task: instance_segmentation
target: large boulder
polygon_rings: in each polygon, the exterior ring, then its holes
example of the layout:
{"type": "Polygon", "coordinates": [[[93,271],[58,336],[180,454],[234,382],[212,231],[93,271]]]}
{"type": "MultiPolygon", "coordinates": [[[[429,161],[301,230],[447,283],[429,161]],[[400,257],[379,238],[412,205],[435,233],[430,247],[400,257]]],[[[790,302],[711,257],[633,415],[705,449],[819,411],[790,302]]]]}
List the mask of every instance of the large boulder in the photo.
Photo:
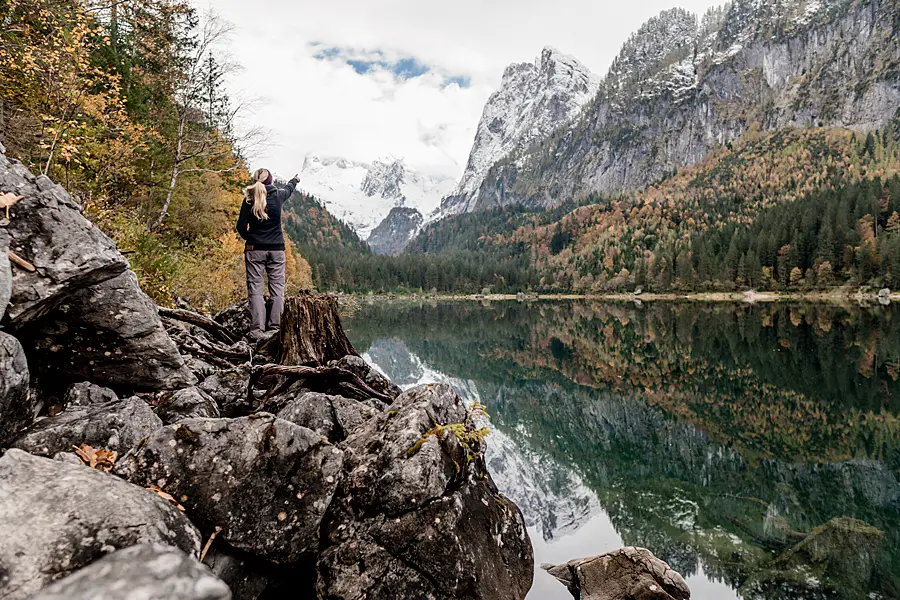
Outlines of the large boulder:
{"type": "Polygon", "coordinates": [[[141,544],[117,551],[66,577],[41,590],[31,600],[126,600],[229,600],[233,597],[228,586],[195,558],[173,547],[157,544],[141,544]]]}
{"type": "Polygon", "coordinates": [[[318,597],[344,599],[365,597],[371,600],[401,598],[494,600],[524,598],[532,582],[533,554],[523,518],[518,508],[498,491],[486,469],[482,443],[484,431],[477,429],[463,401],[446,385],[421,386],[400,395],[382,417],[370,422],[341,445],[346,453],[344,475],[323,528],[328,546],[318,557],[318,597]]]}
{"type": "Polygon", "coordinates": [[[314,432],[266,413],[236,419],[192,419],[157,430],[137,449],[120,460],[115,469],[116,473],[139,485],[155,484],[180,500],[197,525],[207,532],[221,526],[219,537],[235,547],[266,559],[286,563],[297,561],[307,553],[317,551],[319,542],[318,528],[332,497],[340,475],[343,453],[314,432]]]}
{"type": "Polygon", "coordinates": [[[163,393],[156,408],[156,413],[166,425],[187,419],[200,418],[217,418],[221,416],[218,406],[213,398],[196,386],[172,392],[163,393]]]}
{"type": "Polygon", "coordinates": [[[141,390],[152,391],[184,388],[197,382],[163,327],[153,301],[140,290],[135,274],[129,271],[114,278],[78,291],[62,301],[56,309],[22,333],[30,341],[26,350],[42,371],[70,378],[84,379],[120,390],[130,391],[141,390]]]}
{"type": "Polygon", "coordinates": [[[0,458],[0,529],[2,536],[0,547],[0,596],[6,600],[17,600],[27,598],[51,582],[66,576],[115,550],[143,543],[158,543],[174,546],[194,556],[198,555],[201,543],[200,534],[179,509],[152,491],[142,489],[113,476],[84,466],[34,456],[12,448],[0,458]]]}
{"type": "Polygon", "coordinates": [[[238,337],[245,337],[251,328],[251,317],[248,300],[242,300],[222,310],[213,317],[215,321],[224,326],[238,337]]]}
{"type": "Polygon", "coordinates": [[[334,443],[341,442],[369,421],[380,416],[380,411],[370,406],[355,400],[313,392],[306,392],[291,400],[277,413],[278,417],[310,429],[334,443]]]}
{"type": "Polygon", "coordinates": [[[29,393],[29,370],[23,349],[17,339],[5,333],[0,332],[0,447],[7,447],[33,420],[37,406],[33,397],[29,393]]]}
{"type": "Polygon", "coordinates": [[[13,193],[24,197],[10,209],[10,222],[6,228],[10,237],[9,248],[36,268],[33,272],[16,267],[12,272],[12,285],[10,303],[6,311],[11,327],[16,329],[39,318],[57,306],[60,301],[75,291],[107,280],[125,272],[128,267],[127,261],[117,250],[114,242],[81,215],[79,206],[62,188],[43,175],[36,177],[17,161],[8,159],[0,152],[0,193],[13,193]]]}
{"type": "Polygon", "coordinates": [[[740,592],[747,597],[767,597],[785,589],[795,590],[795,595],[800,597],[812,587],[811,581],[821,597],[866,598],[872,588],[871,583],[878,570],[878,561],[887,536],[880,530],[854,518],[843,516],[833,518],[825,524],[815,528],[798,543],[780,555],[766,568],[753,573],[741,587],[740,592]]]}
{"type": "Polygon", "coordinates": [[[73,446],[79,446],[84,443],[96,448],[102,448],[123,454],[163,425],[162,421],[144,401],[136,396],[122,400],[99,405],[71,406],[58,415],[39,420],[20,438],[15,442],[14,446],[35,455],[51,457],[60,452],[70,452],[73,446]]]}
{"type": "Polygon", "coordinates": [[[117,401],[118,397],[113,390],[87,382],[79,382],[69,387],[64,396],[64,405],[68,407],[83,407],[104,404],[117,401]]]}
{"type": "Polygon", "coordinates": [[[541,565],[545,570],[564,584],[576,600],[689,600],[690,591],[682,576],[652,554],[648,549],[628,547],[616,551],[593,557],[573,560],[561,565],[541,565]]]}

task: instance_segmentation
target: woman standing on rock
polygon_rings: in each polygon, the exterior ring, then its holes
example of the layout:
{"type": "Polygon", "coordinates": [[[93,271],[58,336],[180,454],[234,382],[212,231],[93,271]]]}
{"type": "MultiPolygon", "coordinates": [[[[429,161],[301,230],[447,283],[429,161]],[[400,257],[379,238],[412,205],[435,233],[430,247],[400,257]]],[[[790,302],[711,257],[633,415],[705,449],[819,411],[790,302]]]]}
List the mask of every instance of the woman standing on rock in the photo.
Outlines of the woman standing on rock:
{"type": "Polygon", "coordinates": [[[246,281],[253,329],[248,336],[251,340],[257,340],[263,336],[263,330],[275,330],[279,329],[284,303],[285,275],[285,243],[282,228],[282,206],[292,195],[299,180],[296,174],[283,189],[274,185],[272,173],[266,169],[258,169],[253,176],[253,183],[245,189],[245,200],[242,204],[237,226],[239,235],[246,241],[245,250],[246,281]],[[265,301],[263,295],[264,288],[263,277],[264,271],[267,275],[272,305],[267,324],[265,301]]]}

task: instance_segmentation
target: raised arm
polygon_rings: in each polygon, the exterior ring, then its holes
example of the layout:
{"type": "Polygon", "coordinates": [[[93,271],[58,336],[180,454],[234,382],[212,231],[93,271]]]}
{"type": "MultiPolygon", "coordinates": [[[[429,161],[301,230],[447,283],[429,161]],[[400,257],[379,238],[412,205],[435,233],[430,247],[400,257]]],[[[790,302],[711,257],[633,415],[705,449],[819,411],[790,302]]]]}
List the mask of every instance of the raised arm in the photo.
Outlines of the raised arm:
{"type": "Polygon", "coordinates": [[[288,200],[293,194],[299,181],[299,176],[295,175],[287,184],[284,188],[280,188],[277,192],[277,197],[278,201],[282,204],[288,200]]]}
{"type": "Polygon", "coordinates": [[[248,202],[242,200],[241,208],[236,227],[239,234],[243,239],[247,240],[250,211],[250,206],[248,202]]]}

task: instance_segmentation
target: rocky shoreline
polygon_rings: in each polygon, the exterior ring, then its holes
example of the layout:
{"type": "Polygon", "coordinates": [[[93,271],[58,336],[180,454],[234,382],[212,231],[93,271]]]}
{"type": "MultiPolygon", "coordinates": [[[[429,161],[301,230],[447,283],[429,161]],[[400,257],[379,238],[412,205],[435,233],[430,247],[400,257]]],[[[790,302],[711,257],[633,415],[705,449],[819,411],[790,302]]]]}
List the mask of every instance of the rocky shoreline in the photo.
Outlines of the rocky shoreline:
{"type": "Polygon", "coordinates": [[[545,294],[522,293],[514,294],[405,294],[398,293],[360,294],[339,294],[338,298],[342,305],[352,306],[361,302],[412,301],[454,301],[503,302],[512,301],[525,302],[548,301],[623,302],[702,302],[725,303],[757,303],[798,302],[818,304],[856,305],[861,307],[874,306],[887,306],[900,300],[900,293],[887,290],[868,290],[846,287],[829,290],[814,290],[806,292],[684,292],[674,293],[628,292],[579,294],[575,293],[545,294]]]}
{"type": "MultiPolygon", "coordinates": [[[[79,206],[57,184],[0,155],[0,190],[21,196],[0,234],[0,244],[19,261],[0,261],[0,292],[3,329],[0,336],[0,470],[0,596],[10,600],[29,598],[273,598],[282,596],[332,598],[525,598],[533,576],[532,550],[520,510],[498,491],[485,465],[482,435],[468,406],[446,385],[421,386],[403,393],[347,348],[307,343],[290,352],[280,346],[287,334],[254,347],[242,340],[248,321],[244,303],[211,318],[184,310],[159,310],[141,289],[116,245],[81,215],[79,206]]],[[[312,294],[297,303],[316,301],[312,294]]]]}

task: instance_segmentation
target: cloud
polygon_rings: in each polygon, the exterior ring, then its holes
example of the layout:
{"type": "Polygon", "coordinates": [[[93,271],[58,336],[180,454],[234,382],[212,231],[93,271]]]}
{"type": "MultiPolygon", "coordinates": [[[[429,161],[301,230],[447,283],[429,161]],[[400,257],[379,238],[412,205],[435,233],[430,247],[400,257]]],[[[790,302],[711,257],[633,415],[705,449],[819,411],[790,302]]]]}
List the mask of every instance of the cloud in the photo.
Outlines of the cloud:
{"type": "Polygon", "coordinates": [[[310,44],[314,53],[313,57],[318,60],[325,61],[334,61],[347,64],[359,75],[366,75],[378,70],[383,70],[389,72],[399,81],[404,81],[432,73],[440,74],[443,78],[443,86],[455,84],[461,87],[470,87],[472,79],[468,76],[443,72],[438,68],[425,64],[415,57],[402,54],[396,51],[380,49],[364,49],[329,47],[317,41],[310,44]]]}
{"type": "MultiPolygon", "coordinates": [[[[547,44],[574,55],[597,73],[604,74],[625,39],[648,18],[673,5],[671,0],[647,0],[630,4],[598,0],[455,0],[448,2],[429,0],[259,0],[251,12],[242,0],[217,0],[213,8],[236,26],[228,52],[245,67],[243,74],[231,84],[236,93],[264,98],[250,119],[271,131],[271,142],[252,157],[253,166],[266,164],[280,174],[290,175],[299,169],[306,153],[341,156],[367,162],[386,155],[401,156],[418,169],[459,177],[465,165],[484,103],[500,82],[504,68],[511,62],[533,61],[547,44]]],[[[716,3],[708,0],[683,0],[682,7],[701,13],[716,3]]]]}

